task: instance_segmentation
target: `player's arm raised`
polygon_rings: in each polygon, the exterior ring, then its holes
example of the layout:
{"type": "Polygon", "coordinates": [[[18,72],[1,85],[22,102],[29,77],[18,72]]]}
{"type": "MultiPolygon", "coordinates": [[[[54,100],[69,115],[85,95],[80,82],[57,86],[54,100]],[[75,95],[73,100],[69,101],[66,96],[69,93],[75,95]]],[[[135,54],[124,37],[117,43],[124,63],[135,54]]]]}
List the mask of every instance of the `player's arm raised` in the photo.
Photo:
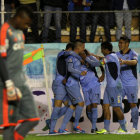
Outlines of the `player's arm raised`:
{"type": "Polygon", "coordinates": [[[87,58],[85,59],[87,63],[91,65],[93,67],[99,67],[101,65],[99,60],[98,60],[93,56],[87,56],[89,57],[85,57],[87,58]]]}

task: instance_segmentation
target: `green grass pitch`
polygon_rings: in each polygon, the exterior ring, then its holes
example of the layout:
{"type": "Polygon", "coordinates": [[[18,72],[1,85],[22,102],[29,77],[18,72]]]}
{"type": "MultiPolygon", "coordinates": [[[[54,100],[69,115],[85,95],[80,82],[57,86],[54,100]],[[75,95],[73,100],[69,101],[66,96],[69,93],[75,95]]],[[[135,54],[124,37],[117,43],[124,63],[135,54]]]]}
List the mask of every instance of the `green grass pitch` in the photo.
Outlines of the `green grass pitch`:
{"type": "MultiPolygon", "coordinates": [[[[99,135],[83,134],[72,134],[68,135],[64,135],[50,136],[41,136],[37,137],[36,135],[29,135],[24,139],[27,140],[140,140],[140,134],[124,135],[107,134],[105,135],[99,135]]],[[[0,138],[0,140],[2,140],[2,138],[0,138]]]]}

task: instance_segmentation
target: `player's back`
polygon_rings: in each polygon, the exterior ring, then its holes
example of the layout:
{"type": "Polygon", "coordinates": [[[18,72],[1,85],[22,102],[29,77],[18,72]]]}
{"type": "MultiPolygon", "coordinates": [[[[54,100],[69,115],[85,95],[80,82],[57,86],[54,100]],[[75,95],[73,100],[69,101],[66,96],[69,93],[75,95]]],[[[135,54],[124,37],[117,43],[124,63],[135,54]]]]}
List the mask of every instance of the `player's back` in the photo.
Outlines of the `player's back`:
{"type": "Polygon", "coordinates": [[[65,65],[66,61],[65,63],[65,57],[64,56],[65,50],[62,50],[62,51],[58,53],[56,63],[56,73],[55,80],[61,82],[62,82],[63,78],[64,79],[66,71],[66,63],[65,65]]]}
{"type": "Polygon", "coordinates": [[[120,83],[121,85],[120,74],[120,65],[119,60],[116,54],[114,53],[112,53],[110,54],[106,56],[105,55],[106,61],[105,67],[106,71],[105,69],[106,73],[106,77],[107,85],[109,87],[114,87],[119,85],[120,83]]]}
{"type": "MultiPolygon", "coordinates": [[[[19,86],[23,84],[25,81],[25,79],[23,71],[23,58],[24,52],[23,54],[24,46],[24,42],[25,40],[23,32],[20,30],[15,29],[14,27],[7,23],[5,23],[2,27],[0,33],[0,48],[1,56],[6,58],[6,64],[8,71],[10,79],[12,79],[14,81],[15,85],[19,86]]],[[[1,78],[0,81],[0,85],[3,85],[1,81],[1,78]]]]}
{"type": "Polygon", "coordinates": [[[67,64],[67,68],[70,63],[73,65],[72,71],[69,71],[69,67],[68,70],[69,74],[70,72],[70,75],[67,81],[67,85],[66,83],[67,86],[71,86],[75,84],[79,84],[80,76],[82,71],[81,70],[81,65],[82,67],[80,60],[74,56],[70,55],[72,56],[69,56],[66,60],[67,64]]]}

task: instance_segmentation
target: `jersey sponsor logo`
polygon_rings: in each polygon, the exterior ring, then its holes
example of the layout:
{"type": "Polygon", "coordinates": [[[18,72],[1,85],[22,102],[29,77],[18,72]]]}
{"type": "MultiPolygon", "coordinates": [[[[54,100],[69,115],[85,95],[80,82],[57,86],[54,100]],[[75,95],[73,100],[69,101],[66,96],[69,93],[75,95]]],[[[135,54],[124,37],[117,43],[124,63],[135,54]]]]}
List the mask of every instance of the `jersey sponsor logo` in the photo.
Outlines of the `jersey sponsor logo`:
{"type": "Polygon", "coordinates": [[[24,42],[19,42],[21,43],[15,43],[13,46],[13,50],[15,51],[19,50],[24,49],[24,42]]]}
{"type": "Polygon", "coordinates": [[[118,103],[121,103],[121,96],[116,97],[118,98],[118,103]]]}
{"type": "Polygon", "coordinates": [[[70,63],[72,63],[73,62],[71,57],[68,61],[70,63]]]}

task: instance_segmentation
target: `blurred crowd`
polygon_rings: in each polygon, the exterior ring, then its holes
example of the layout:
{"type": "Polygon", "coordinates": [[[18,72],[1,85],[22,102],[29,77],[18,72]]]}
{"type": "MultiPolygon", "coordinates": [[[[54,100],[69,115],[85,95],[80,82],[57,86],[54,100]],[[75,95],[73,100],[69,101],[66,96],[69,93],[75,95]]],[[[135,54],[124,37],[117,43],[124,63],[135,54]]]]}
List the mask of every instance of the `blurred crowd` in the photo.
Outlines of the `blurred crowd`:
{"type": "MultiPolygon", "coordinates": [[[[51,34],[52,30],[49,29],[52,24],[55,28],[55,35],[53,38],[52,42],[61,42],[61,30],[65,28],[69,23],[70,31],[70,41],[72,42],[76,40],[77,32],[77,27],[81,28],[80,29],[79,36],[80,34],[80,39],[83,39],[86,43],[87,28],[90,24],[90,35],[88,43],[89,42],[94,42],[95,37],[96,33],[97,25],[100,25],[104,27],[104,29],[106,40],[111,41],[111,36],[110,29],[116,26],[116,40],[119,40],[122,35],[122,28],[124,24],[125,30],[125,34],[130,40],[131,38],[131,31],[132,13],[130,10],[140,9],[140,0],[4,0],[5,6],[5,11],[7,12],[11,12],[21,5],[26,5],[30,7],[31,7],[34,12],[38,11],[39,13],[44,12],[44,14],[35,13],[31,28],[25,31],[24,32],[27,39],[27,42],[32,43],[42,43],[51,42],[51,34]],[[69,13],[63,13],[62,15],[62,11],[102,11],[100,12],[85,13],[79,12],[69,13]],[[113,13],[109,11],[117,11],[113,13]]],[[[12,14],[8,13],[10,14],[5,14],[5,21],[9,19],[12,14]]],[[[139,20],[140,18],[140,13],[139,15],[139,20]]],[[[140,28],[140,24],[139,22],[139,26],[140,28]]]]}

